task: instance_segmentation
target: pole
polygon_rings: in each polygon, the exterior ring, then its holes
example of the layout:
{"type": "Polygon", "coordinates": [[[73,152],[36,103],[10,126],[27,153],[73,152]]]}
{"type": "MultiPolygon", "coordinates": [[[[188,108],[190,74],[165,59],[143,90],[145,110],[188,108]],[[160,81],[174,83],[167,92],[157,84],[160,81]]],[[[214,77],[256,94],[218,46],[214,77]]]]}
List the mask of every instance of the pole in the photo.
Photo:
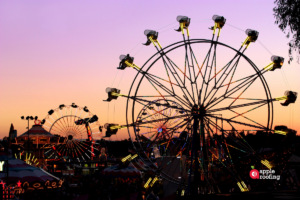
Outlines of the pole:
{"type": "MultiPolygon", "coordinates": [[[[28,119],[28,156],[29,154],[29,117],[28,119]]],[[[27,160],[26,161],[27,163],[27,160]]]]}
{"type": "Polygon", "coordinates": [[[188,189],[190,194],[193,195],[197,195],[198,193],[198,188],[200,175],[199,170],[199,159],[200,141],[200,137],[198,133],[199,120],[198,105],[194,105],[192,109],[193,117],[193,130],[192,143],[191,160],[190,173],[189,178],[189,182],[188,189]],[[195,163],[195,167],[193,181],[190,180],[192,179],[191,175],[193,172],[192,168],[193,164],[194,163],[195,163]]]}
{"type": "Polygon", "coordinates": [[[197,114],[195,117],[194,115],[193,133],[194,131],[193,137],[195,148],[194,147],[195,164],[194,181],[192,192],[193,195],[197,195],[198,193],[198,187],[200,178],[199,167],[199,159],[200,141],[200,135],[198,134],[198,130],[199,120],[197,114]]]}
{"type": "MultiPolygon", "coordinates": [[[[201,141],[202,139],[201,143],[202,143],[201,149],[202,157],[202,166],[203,170],[202,172],[204,176],[204,179],[206,179],[206,177],[208,182],[208,157],[206,146],[205,136],[204,127],[205,126],[204,123],[204,116],[202,113],[200,116],[200,135],[202,136],[201,141]]],[[[205,188],[205,195],[207,191],[205,188]]]]}

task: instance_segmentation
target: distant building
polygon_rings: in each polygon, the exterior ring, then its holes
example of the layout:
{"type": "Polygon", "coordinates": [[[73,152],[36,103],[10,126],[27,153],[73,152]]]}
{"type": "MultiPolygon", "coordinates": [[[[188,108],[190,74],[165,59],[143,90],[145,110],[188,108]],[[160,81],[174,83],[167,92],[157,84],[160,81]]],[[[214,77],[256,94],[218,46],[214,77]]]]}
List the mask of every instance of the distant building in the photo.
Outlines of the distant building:
{"type": "Polygon", "coordinates": [[[14,134],[13,137],[16,138],[17,136],[17,130],[14,130],[14,134]]]}
{"type": "Polygon", "coordinates": [[[12,123],[10,129],[9,133],[9,137],[11,141],[15,139],[17,136],[17,130],[14,130],[14,127],[12,123]]]}

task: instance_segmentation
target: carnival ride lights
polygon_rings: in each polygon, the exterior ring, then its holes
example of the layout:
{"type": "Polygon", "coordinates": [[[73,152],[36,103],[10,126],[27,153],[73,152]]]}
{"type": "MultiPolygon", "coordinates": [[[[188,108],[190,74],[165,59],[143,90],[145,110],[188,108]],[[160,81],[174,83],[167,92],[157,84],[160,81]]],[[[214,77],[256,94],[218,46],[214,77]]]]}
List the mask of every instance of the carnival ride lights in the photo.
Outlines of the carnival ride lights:
{"type": "MultiPolygon", "coordinates": [[[[31,154],[30,152],[28,157],[28,153],[26,153],[26,155],[23,161],[27,163],[28,164],[32,165],[36,165],[36,166],[40,163],[36,160],[38,159],[34,157],[36,156],[34,155],[33,154],[31,158],[31,154]]],[[[17,154],[15,154],[15,158],[18,159],[22,160],[23,151],[22,154],[20,151],[19,156],[18,158],[17,154]]]]}
{"type": "Polygon", "coordinates": [[[129,162],[136,158],[138,155],[138,154],[133,155],[133,157],[130,153],[129,155],[125,157],[121,160],[122,162],[129,161],[129,162]]]}
{"type": "Polygon", "coordinates": [[[147,188],[152,179],[151,176],[147,181],[144,186],[144,188],[147,188]]]}
{"type": "MultiPolygon", "coordinates": [[[[93,123],[97,121],[98,119],[99,118],[95,115],[90,118],[80,119],[76,121],[75,122],[76,125],[83,125],[84,123],[87,133],[88,137],[87,141],[90,142],[91,148],[91,156],[92,154],[91,158],[93,161],[93,157],[95,157],[93,144],[95,143],[92,138],[92,135],[91,130],[89,126],[90,123],[93,123]]],[[[102,128],[100,125],[99,129],[102,133],[102,128]]],[[[72,138],[68,139],[72,141],[73,136],[71,135],[72,138]]]]}
{"type": "Polygon", "coordinates": [[[65,160],[66,161],[65,157],[72,158],[80,162],[92,159],[95,157],[95,152],[100,150],[94,145],[98,145],[93,138],[98,133],[102,138],[102,127],[98,121],[98,117],[90,112],[86,105],[84,108],[79,106],[74,103],[71,105],[66,105],[62,104],[56,109],[51,109],[46,117],[42,122],[44,128],[48,130],[51,134],[57,135],[59,140],[57,144],[47,144],[49,149],[44,153],[47,155],[48,159],[52,158],[65,160]],[[83,117],[81,116],[84,112],[85,114],[83,117]],[[49,123],[51,126],[47,126],[49,123]]]}
{"type": "MultiPolygon", "coordinates": [[[[118,69],[123,70],[129,67],[135,70],[137,74],[127,95],[120,93],[120,89],[114,88],[107,88],[108,97],[106,101],[110,101],[119,97],[127,97],[126,115],[127,125],[106,124],[107,133],[116,133],[118,129],[127,128],[130,136],[135,136],[137,143],[133,143],[135,149],[142,161],[151,163],[148,168],[168,181],[179,184],[183,187],[186,194],[198,194],[197,187],[200,183],[200,179],[206,183],[206,189],[214,193],[222,193],[212,174],[212,168],[222,168],[215,165],[218,161],[223,168],[228,170],[242,192],[250,191],[249,190],[237,171],[234,164],[239,161],[232,158],[228,146],[253,157],[269,169],[275,166],[254,150],[241,134],[237,132],[237,137],[233,137],[230,130],[223,129],[223,122],[234,131],[252,129],[250,130],[286,135],[284,130],[272,130],[273,120],[273,102],[285,100],[281,105],[286,106],[296,101],[297,93],[292,91],[286,91],[284,97],[272,98],[269,87],[263,75],[267,72],[282,68],[284,60],[281,56],[271,56],[272,63],[260,69],[244,54],[251,43],[255,43],[259,34],[256,30],[248,29],[244,32],[248,35],[238,50],[219,42],[220,32],[225,24],[226,20],[223,16],[213,15],[214,26],[210,28],[213,32],[211,40],[201,39],[190,39],[189,27],[191,19],[186,16],[178,16],[179,28],[175,31],[182,32],[183,40],[165,47],[158,42],[158,32],[154,30],[144,30],[147,40],[144,45],[148,46],[152,43],[157,51],[141,68],[133,62],[134,58],[129,55],[121,55],[118,69]],[[216,66],[217,46],[221,46],[217,50],[224,48],[228,51],[233,51],[233,58],[224,66],[216,66]],[[180,161],[180,178],[176,178],[164,171],[165,167],[174,163],[177,156],[180,161]],[[153,163],[147,154],[154,147],[159,147],[161,151],[161,163],[157,166],[153,163]],[[196,57],[196,51],[199,44],[203,45],[208,44],[210,48],[204,59],[203,63],[199,63],[196,57]],[[175,60],[171,59],[172,53],[181,48],[185,51],[182,68],[177,64],[179,57],[175,60]],[[249,66],[255,73],[239,77],[238,70],[240,61],[243,68],[241,72],[245,73],[249,66]],[[246,96],[251,89],[255,95],[263,97],[251,98],[242,98],[242,95],[246,96]],[[257,122],[251,119],[256,111],[261,116],[262,122],[257,122]],[[227,143],[226,139],[231,139],[238,147],[227,143]],[[168,156],[172,158],[163,165],[162,160],[168,156]],[[150,92],[149,85],[156,94],[144,94],[150,92]],[[181,161],[184,154],[187,161],[181,161]],[[164,74],[158,70],[165,69],[164,74]],[[246,100],[249,103],[238,103],[246,100]],[[262,107],[267,107],[267,113],[262,107]],[[152,98],[158,98],[154,102],[152,98]],[[259,84],[254,87],[255,83],[259,84]]],[[[143,187],[147,188],[153,178],[149,179],[143,187]]]]}

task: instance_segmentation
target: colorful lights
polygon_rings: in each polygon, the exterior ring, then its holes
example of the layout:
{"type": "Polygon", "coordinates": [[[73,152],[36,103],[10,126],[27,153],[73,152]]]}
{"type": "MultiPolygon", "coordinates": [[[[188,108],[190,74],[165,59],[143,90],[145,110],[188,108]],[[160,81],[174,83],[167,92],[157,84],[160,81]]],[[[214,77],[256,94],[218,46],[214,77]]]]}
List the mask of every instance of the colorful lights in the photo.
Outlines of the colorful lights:
{"type": "Polygon", "coordinates": [[[278,97],[274,99],[278,101],[283,100],[287,100],[287,96],[281,96],[283,97],[278,97]]]}
{"type": "Polygon", "coordinates": [[[144,188],[147,188],[152,179],[151,176],[147,181],[144,186],[144,188]]]}
{"type": "Polygon", "coordinates": [[[265,160],[261,160],[261,163],[264,165],[269,169],[273,168],[272,167],[272,165],[268,162],[270,161],[265,160]]]}
{"type": "Polygon", "coordinates": [[[125,61],[125,64],[129,67],[133,68],[134,69],[140,70],[140,68],[136,65],[134,63],[130,63],[127,61],[125,61]]]}
{"type": "Polygon", "coordinates": [[[131,156],[131,154],[129,154],[129,155],[125,157],[120,161],[124,162],[130,158],[131,156]]]}
{"type": "Polygon", "coordinates": [[[185,196],[184,195],[185,190],[182,190],[181,195],[181,196],[185,196]]]}
{"type": "Polygon", "coordinates": [[[152,187],[158,179],[156,176],[151,183],[150,186],[151,187],[152,187]]]}
{"type": "Polygon", "coordinates": [[[272,56],[271,59],[273,62],[268,65],[264,68],[262,69],[269,71],[273,71],[278,68],[280,69],[282,67],[284,60],[284,58],[282,57],[276,56],[272,56]]]}
{"type": "Polygon", "coordinates": [[[241,192],[245,192],[245,189],[241,186],[240,182],[237,182],[237,184],[239,187],[241,191],[241,192]]]}
{"type": "Polygon", "coordinates": [[[278,130],[274,130],[274,133],[284,135],[288,134],[286,133],[288,132],[278,130]]]}
{"type": "Polygon", "coordinates": [[[129,158],[128,157],[128,161],[130,161],[134,159],[139,155],[137,154],[135,154],[135,155],[129,158]]]}
{"type": "Polygon", "coordinates": [[[245,183],[244,182],[243,180],[241,185],[240,181],[239,183],[238,181],[237,184],[239,187],[242,193],[243,192],[249,191],[245,183]]]}
{"type": "Polygon", "coordinates": [[[249,191],[249,190],[243,180],[242,182],[241,182],[244,188],[244,191],[249,191]]]}
{"type": "Polygon", "coordinates": [[[3,166],[5,162],[6,161],[0,161],[0,171],[3,171],[3,166]]]}
{"type": "Polygon", "coordinates": [[[269,71],[273,68],[273,64],[275,63],[271,62],[271,63],[262,69],[269,71]]]}

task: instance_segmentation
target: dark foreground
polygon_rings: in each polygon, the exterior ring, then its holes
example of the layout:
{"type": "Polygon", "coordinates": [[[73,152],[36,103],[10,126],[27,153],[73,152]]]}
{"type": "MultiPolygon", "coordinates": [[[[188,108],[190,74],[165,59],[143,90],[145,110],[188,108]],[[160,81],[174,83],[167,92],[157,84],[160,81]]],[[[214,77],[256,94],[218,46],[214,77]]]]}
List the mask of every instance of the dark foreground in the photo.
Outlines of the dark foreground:
{"type": "Polygon", "coordinates": [[[278,190],[278,191],[258,192],[237,193],[225,194],[210,195],[192,196],[188,196],[176,197],[176,200],[199,200],[201,197],[201,200],[208,199],[213,200],[217,199],[216,200],[220,199],[224,200],[228,199],[229,200],[267,200],[272,199],[276,200],[287,199],[292,199],[292,200],[296,199],[300,199],[300,190],[278,190]]]}

